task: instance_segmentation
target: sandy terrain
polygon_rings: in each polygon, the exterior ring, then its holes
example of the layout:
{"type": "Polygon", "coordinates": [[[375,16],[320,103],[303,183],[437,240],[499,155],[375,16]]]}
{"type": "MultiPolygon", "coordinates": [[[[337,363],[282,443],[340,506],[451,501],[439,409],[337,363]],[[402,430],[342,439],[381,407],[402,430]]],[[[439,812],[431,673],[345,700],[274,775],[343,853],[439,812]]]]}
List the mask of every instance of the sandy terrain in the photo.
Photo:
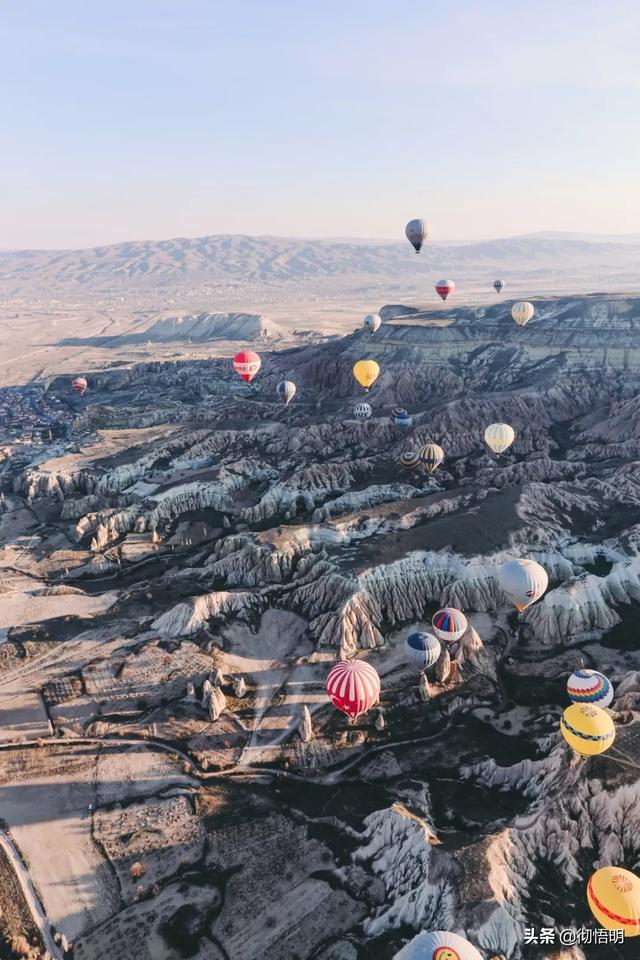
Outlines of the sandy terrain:
{"type": "Polygon", "coordinates": [[[326,662],[333,659],[331,654],[315,655],[313,663],[299,663],[300,658],[308,657],[314,650],[305,636],[307,625],[305,621],[288,612],[271,609],[266,611],[256,634],[236,623],[225,632],[225,643],[231,650],[220,654],[222,672],[244,675],[247,682],[256,688],[252,708],[252,735],[240,762],[247,764],[259,762],[263,752],[283,742],[296,729],[304,703],[312,712],[315,706],[327,705],[323,687],[326,674],[326,662]]]}
{"type": "Polygon", "coordinates": [[[2,900],[2,920],[5,934],[11,930],[17,935],[26,935],[32,943],[31,930],[35,928],[38,932],[42,943],[54,959],[62,960],[63,952],[53,938],[49,922],[42,908],[29,873],[10,838],[0,831],[0,845],[3,855],[2,869],[5,869],[13,875],[3,879],[3,886],[0,896],[2,900]],[[6,898],[11,898],[11,902],[7,905],[6,898]],[[5,926],[8,919],[11,927],[5,926]],[[12,916],[8,917],[9,912],[12,916]]]}
{"type": "Polygon", "coordinates": [[[83,747],[63,746],[55,749],[55,768],[48,763],[42,764],[32,751],[23,754],[21,772],[6,765],[21,760],[15,753],[5,755],[1,766],[3,783],[0,789],[0,806],[12,837],[35,878],[50,921],[72,940],[88,924],[94,924],[98,918],[107,916],[118,906],[118,891],[99,848],[92,839],[89,805],[96,801],[95,757],[83,747]]]}
{"type": "Polygon", "coordinates": [[[23,591],[16,591],[0,595],[0,641],[5,637],[8,628],[22,624],[43,621],[58,617],[74,616],[88,619],[106,610],[116,599],[116,593],[106,593],[99,596],[72,595],[36,596],[33,592],[23,591]]]}
{"type": "MultiPolygon", "coordinates": [[[[189,783],[182,773],[179,764],[168,755],[141,747],[105,747],[101,752],[84,745],[62,744],[5,753],[0,758],[0,806],[11,835],[35,878],[50,921],[72,941],[86,928],[94,926],[117,910],[120,903],[120,888],[105,860],[104,849],[93,837],[91,806],[155,794],[169,787],[189,783]]],[[[96,839],[104,836],[104,829],[98,829],[96,839]]],[[[127,882],[128,896],[133,894],[127,882]]]]}

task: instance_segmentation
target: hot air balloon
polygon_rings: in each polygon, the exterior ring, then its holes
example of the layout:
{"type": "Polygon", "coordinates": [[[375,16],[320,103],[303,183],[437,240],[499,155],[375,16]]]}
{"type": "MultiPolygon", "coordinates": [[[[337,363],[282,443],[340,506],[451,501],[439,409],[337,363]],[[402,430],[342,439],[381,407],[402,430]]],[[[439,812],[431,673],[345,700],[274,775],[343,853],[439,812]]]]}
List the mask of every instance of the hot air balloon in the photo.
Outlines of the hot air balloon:
{"type": "Polygon", "coordinates": [[[82,377],[77,377],[72,382],[72,390],[80,395],[83,395],[86,390],[88,385],[86,379],[82,377]]]}
{"type": "Polygon", "coordinates": [[[548,575],[542,566],[534,561],[526,559],[513,559],[505,562],[501,567],[499,573],[499,580],[502,590],[511,601],[520,613],[543,595],[548,585],[548,575]]]}
{"type": "Polygon", "coordinates": [[[592,703],[602,708],[608,708],[613,700],[614,690],[609,679],[603,674],[591,669],[580,669],[571,674],[567,683],[567,692],[571,701],[575,703],[592,703]]]}
{"type": "Polygon", "coordinates": [[[369,709],[377,702],[380,692],[380,678],[374,667],[364,660],[343,660],[333,666],[327,677],[326,688],[329,697],[335,706],[354,720],[369,709]]]}
{"type": "Polygon", "coordinates": [[[419,458],[422,465],[430,475],[444,461],[444,453],[441,447],[434,443],[428,443],[419,450],[419,458]]]}
{"type": "Polygon", "coordinates": [[[416,254],[420,252],[422,246],[428,238],[429,234],[429,228],[427,222],[422,219],[413,219],[407,223],[405,230],[407,238],[416,250],[416,254]]]}
{"type": "Polygon", "coordinates": [[[394,956],[394,960],[483,960],[482,955],[470,942],[460,935],[446,931],[420,932],[394,956]]]}
{"type": "Polygon", "coordinates": [[[420,460],[418,452],[415,450],[411,449],[402,452],[400,456],[400,465],[406,470],[412,471],[417,469],[420,465],[420,460]]]}
{"type": "Polygon", "coordinates": [[[590,878],[587,887],[587,901],[593,915],[601,926],[610,930],[623,930],[625,939],[640,935],[640,877],[625,868],[613,866],[599,868],[590,878]]]}
{"type": "Polygon", "coordinates": [[[372,360],[360,360],[355,363],[353,369],[354,376],[361,386],[367,391],[378,377],[380,369],[378,364],[372,360]]]}
{"type": "Polygon", "coordinates": [[[357,419],[362,421],[367,420],[371,417],[372,413],[372,407],[367,402],[357,403],[354,409],[354,414],[357,419]]]}
{"type": "Polygon", "coordinates": [[[443,301],[445,301],[449,295],[455,291],[455,283],[451,280],[441,280],[435,283],[435,289],[436,291],[443,301]]]}
{"type": "Polygon", "coordinates": [[[585,756],[590,756],[602,753],[609,749],[615,740],[615,725],[609,714],[603,709],[595,705],[575,703],[566,708],[560,721],[560,730],[566,742],[579,754],[585,756]]]}
{"type": "Polygon", "coordinates": [[[494,281],[493,286],[497,293],[501,293],[501,292],[504,287],[504,281],[498,279],[494,281]]]}
{"type": "Polygon", "coordinates": [[[391,412],[391,419],[393,424],[404,430],[409,430],[412,424],[412,419],[407,410],[401,407],[395,407],[391,412]]]}
{"type": "Polygon", "coordinates": [[[394,421],[394,425],[400,429],[404,431],[409,431],[412,427],[413,422],[411,417],[406,410],[405,410],[395,416],[394,421]]]}
{"type": "Polygon", "coordinates": [[[421,670],[427,669],[436,663],[441,653],[441,645],[439,640],[431,634],[426,632],[412,632],[406,637],[405,644],[405,649],[409,658],[418,664],[421,670]]]}
{"type": "Polygon", "coordinates": [[[452,643],[460,639],[466,632],[468,625],[466,617],[458,608],[446,607],[437,611],[432,618],[432,625],[435,633],[438,638],[447,642],[452,643]]]}
{"type": "Polygon", "coordinates": [[[534,306],[529,302],[520,301],[515,303],[512,307],[512,316],[514,320],[519,327],[524,327],[534,315],[534,306]]]}
{"type": "Polygon", "coordinates": [[[292,381],[286,380],[279,383],[276,388],[276,392],[279,398],[283,401],[285,405],[288,405],[293,398],[296,392],[296,385],[292,381]]]}
{"type": "Polygon", "coordinates": [[[382,321],[379,315],[375,314],[367,314],[364,318],[363,325],[369,329],[373,335],[380,327],[382,325],[382,321]]]}
{"type": "Polygon", "coordinates": [[[233,365],[235,372],[239,374],[245,382],[251,382],[258,372],[261,366],[261,360],[258,354],[252,351],[240,351],[235,356],[233,360],[233,365]]]}
{"type": "Polygon", "coordinates": [[[509,425],[505,423],[492,423],[485,429],[484,436],[485,442],[492,451],[498,454],[502,453],[514,442],[515,436],[513,428],[509,425]]]}

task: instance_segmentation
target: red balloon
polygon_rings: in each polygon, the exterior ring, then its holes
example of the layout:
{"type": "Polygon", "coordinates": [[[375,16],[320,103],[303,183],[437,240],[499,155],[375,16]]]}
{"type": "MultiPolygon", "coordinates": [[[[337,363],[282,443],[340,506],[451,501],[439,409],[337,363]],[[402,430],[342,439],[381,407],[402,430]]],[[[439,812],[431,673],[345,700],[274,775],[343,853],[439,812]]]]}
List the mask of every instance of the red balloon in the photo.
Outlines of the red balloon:
{"type": "Polygon", "coordinates": [[[330,699],[335,706],[354,720],[375,704],[379,697],[380,691],[380,678],[374,667],[364,660],[343,660],[334,665],[327,677],[326,688],[330,699]]]}
{"type": "Polygon", "coordinates": [[[450,280],[441,280],[436,283],[435,286],[436,291],[444,302],[449,295],[455,291],[455,283],[450,280]]]}
{"type": "Polygon", "coordinates": [[[258,354],[252,351],[239,351],[233,359],[233,365],[234,369],[245,381],[249,382],[255,377],[259,370],[261,365],[261,360],[258,354]]]}
{"type": "Polygon", "coordinates": [[[86,379],[82,378],[77,378],[72,381],[72,389],[77,393],[82,394],[86,391],[87,387],[87,383],[86,379]]]}

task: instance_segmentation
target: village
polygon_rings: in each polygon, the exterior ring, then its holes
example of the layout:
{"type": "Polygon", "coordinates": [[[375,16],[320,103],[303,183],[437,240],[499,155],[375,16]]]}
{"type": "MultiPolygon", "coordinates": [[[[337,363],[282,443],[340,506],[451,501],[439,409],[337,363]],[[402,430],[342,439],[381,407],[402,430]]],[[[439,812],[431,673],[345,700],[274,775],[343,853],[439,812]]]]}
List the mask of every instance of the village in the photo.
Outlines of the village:
{"type": "Polygon", "coordinates": [[[74,415],[59,397],[50,394],[42,384],[28,384],[24,386],[0,387],[0,444],[5,447],[28,447],[33,445],[50,443],[57,440],[70,438],[74,415]]]}

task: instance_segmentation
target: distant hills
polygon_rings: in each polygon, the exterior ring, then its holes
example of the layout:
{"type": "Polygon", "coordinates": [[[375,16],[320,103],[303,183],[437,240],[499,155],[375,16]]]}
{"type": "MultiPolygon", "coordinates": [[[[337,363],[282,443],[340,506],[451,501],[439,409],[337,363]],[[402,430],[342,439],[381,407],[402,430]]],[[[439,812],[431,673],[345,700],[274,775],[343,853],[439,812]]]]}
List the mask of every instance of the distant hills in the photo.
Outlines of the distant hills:
{"type": "Polygon", "coordinates": [[[532,239],[573,240],[594,243],[640,243],[640,233],[626,234],[600,234],[559,231],[540,231],[524,235],[522,236],[532,239]]]}
{"type": "Polygon", "coordinates": [[[218,235],[196,238],[176,238],[164,241],[133,241],[81,250],[47,251],[40,250],[0,251],[0,290],[4,295],[61,294],[105,295],[135,291],[142,293],[199,287],[209,294],[245,293],[284,288],[320,295],[383,289],[411,294],[416,290],[424,291],[441,274],[466,282],[487,282],[497,276],[546,284],[552,289],[558,281],[588,284],[590,289],[640,286],[640,235],[601,238],[559,233],[544,233],[462,244],[431,244],[417,257],[406,241],[313,240],[294,238],[218,235]]]}
{"type": "Polygon", "coordinates": [[[160,319],[144,330],[116,335],[85,337],[69,337],[62,340],[59,346],[87,346],[117,349],[127,345],[155,344],[177,342],[206,343],[218,340],[243,342],[252,341],[278,341],[288,336],[287,331],[277,323],[262,315],[242,313],[202,313],[195,315],[189,315],[160,319]]]}

